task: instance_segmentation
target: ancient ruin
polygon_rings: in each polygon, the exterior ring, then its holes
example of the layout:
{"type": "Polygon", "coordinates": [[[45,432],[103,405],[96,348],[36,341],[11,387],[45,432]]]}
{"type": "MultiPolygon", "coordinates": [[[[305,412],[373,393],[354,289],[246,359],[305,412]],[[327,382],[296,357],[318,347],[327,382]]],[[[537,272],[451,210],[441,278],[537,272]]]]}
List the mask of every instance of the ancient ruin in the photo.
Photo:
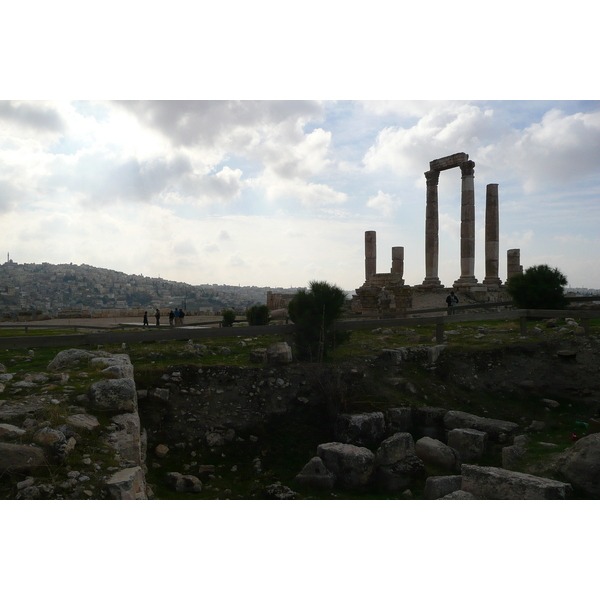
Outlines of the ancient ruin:
{"type": "MultiPolygon", "coordinates": [[[[425,267],[425,277],[422,284],[413,288],[404,284],[404,247],[392,247],[392,266],[391,273],[376,273],[376,231],[365,231],[365,283],[355,291],[363,314],[391,314],[400,315],[412,306],[413,289],[421,292],[445,290],[438,276],[439,242],[438,185],[440,172],[457,167],[461,170],[461,207],[460,276],[451,287],[479,298],[489,297],[489,292],[499,292],[503,287],[499,274],[499,196],[497,183],[489,183],[486,188],[485,233],[485,278],[480,285],[475,275],[475,216],[474,163],[466,153],[456,153],[430,162],[428,171],[424,173],[426,180],[425,267]]],[[[507,280],[515,274],[522,272],[519,249],[508,250],[507,261],[507,280]]]]}

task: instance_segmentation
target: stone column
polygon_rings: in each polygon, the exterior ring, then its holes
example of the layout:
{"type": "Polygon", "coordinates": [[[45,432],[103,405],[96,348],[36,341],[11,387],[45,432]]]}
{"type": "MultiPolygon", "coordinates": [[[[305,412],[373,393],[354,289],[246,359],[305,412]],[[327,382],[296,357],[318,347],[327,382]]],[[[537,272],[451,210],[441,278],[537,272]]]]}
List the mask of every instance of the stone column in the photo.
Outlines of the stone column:
{"type": "Polygon", "coordinates": [[[438,196],[439,171],[435,170],[430,170],[424,174],[427,182],[426,195],[426,213],[425,236],[425,249],[426,275],[422,285],[428,287],[443,287],[438,277],[439,237],[438,196]]]}
{"type": "Polygon", "coordinates": [[[365,231],[365,280],[368,282],[376,272],[376,231],[365,231]]]}
{"type": "Polygon", "coordinates": [[[404,263],[404,247],[392,247],[392,263],[391,274],[398,274],[401,278],[403,277],[404,263]]]}
{"type": "Polygon", "coordinates": [[[499,270],[499,215],[498,184],[488,184],[486,188],[485,238],[485,278],[482,283],[488,286],[500,286],[502,282],[498,276],[499,270]]]}
{"type": "Polygon", "coordinates": [[[461,285],[465,286],[477,284],[477,280],[474,275],[475,257],[475,222],[474,189],[474,169],[475,163],[469,160],[460,164],[462,177],[461,198],[461,275],[459,279],[455,281],[455,285],[461,285]]]}
{"type": "Polygon", "coordinates": [[[524,272],[520,262],[520,249],[509,249],[507,252],[507,281],[516,274],[524,272]]]}

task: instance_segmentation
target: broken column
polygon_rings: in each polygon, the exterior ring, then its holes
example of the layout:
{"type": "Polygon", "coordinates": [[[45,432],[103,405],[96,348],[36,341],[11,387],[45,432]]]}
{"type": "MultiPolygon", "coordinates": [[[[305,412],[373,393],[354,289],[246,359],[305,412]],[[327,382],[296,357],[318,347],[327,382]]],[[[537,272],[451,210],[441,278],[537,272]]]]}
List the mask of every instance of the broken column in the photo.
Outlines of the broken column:
{"type": "Polygon", "coordinates": [[[368,282],[376,272],[376,231],[365,231],[365,280],[368,282]]]}
{"type": "Polygon", "coordinates": [[[460,164],[462,185],[461,186],[461,275],[459,279],[455,281],[455,285],[473,285],[478,282],[474,275],[475,259],[475,223],[474,170],[475,163],[469,160],[460,164]]]}
{"type": "Polygon", "coordinates": [[[520,249],[509,249],[507,252],[507,281],[511,279],[514,275],[519,274],[523,272],[523,268],[520,262],[520,249]]]}
{"type": "Polygon", "coordinates": [[[485,276],[483,283],[488,286],[500,286],[502,282],[498,276],[499,272],[499,213],[498,184],[488,184],[486,188],[485,236],[485,276]]]}
{"type": "Polygon", "coordinates": [[[392,264],[391,273],[399,275],[402,279],[404,268],[404,247],[392,247],[392,264]]]}
{"type": "Polygon", "coordinates": [[[425,247],[426,275],[422,285],[429,287],[442,287],[438,275],[439,237],[438,206],[438,194],[439,170],[429,170],[425,175],[427,184],[426,193],[426,214],[425,237],[425,247]]]}

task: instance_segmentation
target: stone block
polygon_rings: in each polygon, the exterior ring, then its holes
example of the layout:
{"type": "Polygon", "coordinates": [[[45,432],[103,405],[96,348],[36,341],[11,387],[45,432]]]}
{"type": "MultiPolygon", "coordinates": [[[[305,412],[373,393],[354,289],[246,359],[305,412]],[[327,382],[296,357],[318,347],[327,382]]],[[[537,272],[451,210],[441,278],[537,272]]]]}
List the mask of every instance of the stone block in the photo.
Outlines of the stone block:
{"type": "Polygon", "coordinates": [[[107,481],[107,488],[112,499],[121,500],[139,500],[146,499],[146,484],[142,468],[138,466],[124,469],[113,474],[111,478],[107,481]]]}
{"type": "Polygon", "coordinates": [[[392,465],[382,465],[377,468],[376,476],[378,488],[383,491],[388,492],[401,492],[407,490],[415,480],[423,477],[425,473],[425,468],[423,462],[418,457],[414,456],[408,456],[404,459],[392,465]]]}
{"type": "Polygon", "coordinates": [[[446,438],[446,433],[444,425],[444,417],[446,413],[445,409],[437,407],[419,406],[414,406],[412,412],[413,425],[416,437],[429,437],[444,441],[446,438]]]}
{"type": "Polygon", "coordinates": [[[444,421],[444,425],[447,430],[457,429],[473,429],[487,433],[490,441],[504,443],[512,436],[519,427],[517,423],[477,416],[472,414],[459,411],[449,411],[445,414],[444,421]]]}
{"type": "Polygon", "coordinates": [[[448,440],[448,446],[455,449],[459,454],[461,461],[467,463],[474,462],[480,459],[485,452],[488,433],[472,429],[467,428],[465,429],[454,429],[448,432],[447,436],[448,440]]]}
{"type": "Polygon", "coordinates": [[[423,437],[416,442],[415,447],[416,455],[426,464],[449,471],[456,471],[460,466],[460,459],[457,451],[451,448],[439,440],[428,437],[423,437]]]}
{"type": "Polygon", "coordinates": [[[567,499],[572,496],[572,488],[570,484],[554,480],[494,467],[484,467],[472,465],[462,465],[461,473],[462,477],[462,484],[461,489],[483,499],[502,500],[548,500],[567,499]]]}
{"type": "Polygon", "coordinates": [[[375,461],[376,465],[391,465],[404,459],[409,456],[415,456],[415,448],[414,441],[411,434],[406,432],[397,433],[383,441],[377,450],[375,457],[375,461]]]}
{"type": "Polygon", "coordinates": [[[461,490],[457,490],[449,494],[437,499],[438,500],[477,500],[478,498],[472,494],[461,490]]]}
{"type": "Polygon", "coordinates": [[[129,378],[107,380],[94,383],[88,390],[88,397],[92,406],[97,409],[121,412],[132,412],[137,411],[137,394],[134,380],[129,378]]]}
{"type": "Polygon", "coordinates": [[[285,342],[279,342],[269,345],[267,348],[267,362],[271,364],[288,364],[292,362],[293,358],[291,347],[285,342]]]}
{"type": "Polygon", "coordinates": [[[95,416],[81,413],[81,414],[70,415],[67,419],[67,423],[73,427],[77,429],[81,429],[91,431],[101,426],[98,420],[95,416]]]}
{"type": "Polygon", "coordinates": [[[462,477],[461,475],[455,475],[453,476],[438,476],[428,477],[425,484],[425,488],[423,494],[423,499],[430,500],[434,500],[442,497],[461,489],[462,477]]]}
{"type": "Polygon", "coordinates": [[[600,498],[600,433],[595,433],[586,436],[577,441],[566,453],[559,467],[560,474],[563,477],[576,488],[595,498],[600,498]]]}
{"type": "Polygon", "coordinates": [[[334,442],[319,445],[317,449],[318,458],[321,458],[325,467],[335,475],[338,485],[345,488],[353,488],[362,487],[368,484],[373,473],[374,467],[374,454],[366,448],[352,445],[334,442]]]}
{"type": "Polygon", "coordinates": [[[388,429],[388,433],[408,432],[412,427],[412,409],[409,405],[405,407],[399,407],[388,409],[387,416],[389,422],[388,429]]]}
{"type": "Polygon", "coordinates": [[[21,473],[26,472],[34,468],[47,466],[47,461],[43,451],[39,448],[32,446],[8,443],[0,443],[0,473],[4,474],[21,473]]]}
{"type": "Polygon", "coordinates": [[[321,458],[317,457],[313,457],[296,476],[294,481],[298,485],[318,490],[332,490],[335,484],[335,475],[327,469],[321,458]]]}
{"type": "Polygon", "coordinates": [[[384,439],[386,431],[384,414],[381,412],[374,412],[372,413],[350,414],[340,414],[336,421],[334,429],[336,440],[343,443],[363,446],[375,444],[384,439]]]}

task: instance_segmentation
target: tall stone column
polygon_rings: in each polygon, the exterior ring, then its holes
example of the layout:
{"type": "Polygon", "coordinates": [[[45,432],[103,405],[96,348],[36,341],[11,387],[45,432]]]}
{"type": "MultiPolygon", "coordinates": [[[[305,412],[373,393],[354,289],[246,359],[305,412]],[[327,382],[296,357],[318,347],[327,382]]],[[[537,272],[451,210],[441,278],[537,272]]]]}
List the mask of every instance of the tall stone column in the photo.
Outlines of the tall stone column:
{"type": "Polygon", "coordinates": [[[365,231],[365,279],[367,283],[376,273],[376,231],[365,231]]]}
{"type": "Polygon", "coordinates": [[[461,275],[459,279],[455,281],[455,285],[473,285],[478,282],[474,275],[475,259],[475,232],[474,177],[474,169],[475,163],[469,160],[460,164],[462,177],[461,194],[461,275]]]}
{"type": "Polygon", "coordinates": [[[392,263],[391,274],[398,274],[402,279],[404,268],[404,247],[392,247],[392,263]]]}
{"type": "Polygon", "coordinates": [[[502,282],[498,276],[499,270],[499,211],[498,184],[487,184],[486,189],[485,237],[485,277],[482,283],[488,286],[500,286],[502,282]]]}
{"type": "Polygon", "coordinates": [[[422,285],[428,287],[442,287],[441,283],[438,277],[439,239],[438,195],[439,170],[429,170],[425,175],[427,184],[426,193],[426,213],[425,236],[425,251],[426,275],[422,285]]]}
{"type": "Polygon", "coordinates": [[[509,249],[507,252],[507,280],[509,280],[515,275],[524,271],[520,263],[520,249],[509,249]]]}

